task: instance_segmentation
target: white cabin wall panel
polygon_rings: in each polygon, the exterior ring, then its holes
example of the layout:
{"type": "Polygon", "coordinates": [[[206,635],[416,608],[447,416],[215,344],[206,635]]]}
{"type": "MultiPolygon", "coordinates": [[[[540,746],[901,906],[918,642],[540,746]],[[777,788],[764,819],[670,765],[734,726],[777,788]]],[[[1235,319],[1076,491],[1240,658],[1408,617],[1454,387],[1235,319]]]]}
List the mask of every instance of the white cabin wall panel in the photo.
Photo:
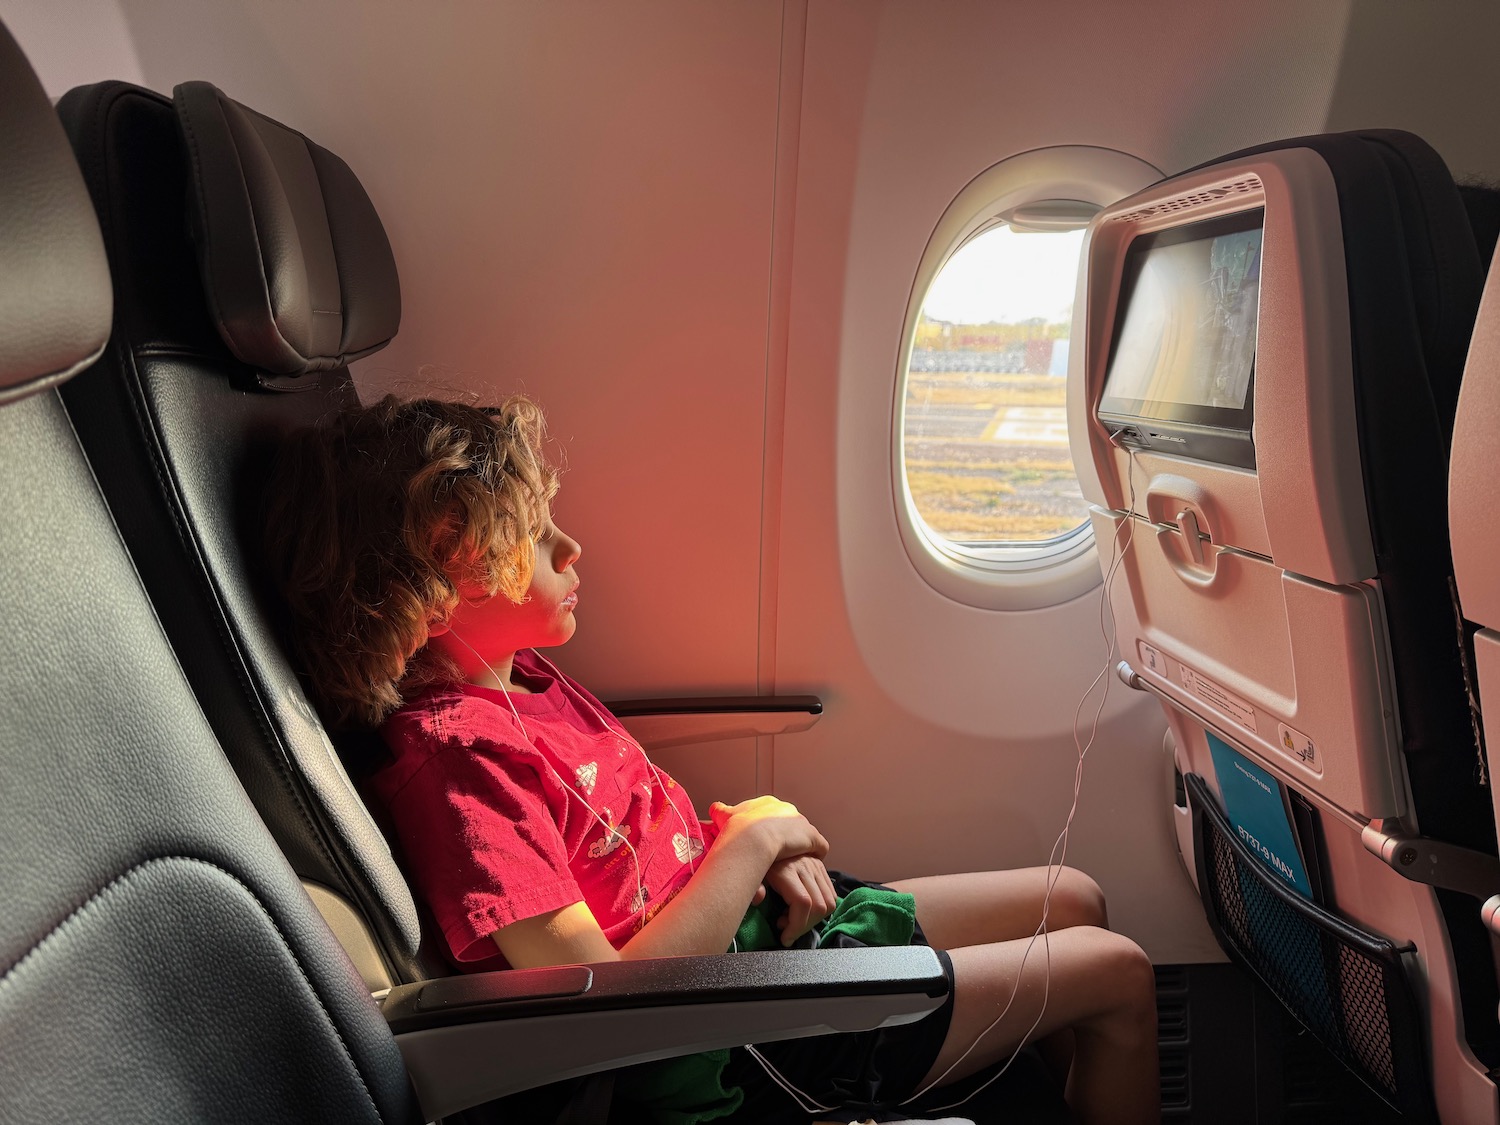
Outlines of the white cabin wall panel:
{"type": "Polygon", "coordinates": [[[0,0],[0,20],[19,44],[46,91],[54,101],[75,86],[108,77],[140,83],[144,77],[119,0],[0,0]]]}
{"type": "Polygon", "coordinates": [[[401,274],[404,308],[401,332],[392,345],[354,368],[366,399],[392,385],[405,394],[431,382],[493,398],[520,387],[541,401],[567,460],[557,518],[584,543],[578,634],[557,659],[601,695],[755,691],[766,335],[781,15],[779,3],[706,4],[685,0],[409,4],[384,0],[359,5],[313,0],[294,9],[268,0],[186,6],[176,0],[124,0],[150,85],[164,90],[189,77],[210,76],[231,95],[299,128],[345,157],[366,185],[389,231],[401,274]]]}

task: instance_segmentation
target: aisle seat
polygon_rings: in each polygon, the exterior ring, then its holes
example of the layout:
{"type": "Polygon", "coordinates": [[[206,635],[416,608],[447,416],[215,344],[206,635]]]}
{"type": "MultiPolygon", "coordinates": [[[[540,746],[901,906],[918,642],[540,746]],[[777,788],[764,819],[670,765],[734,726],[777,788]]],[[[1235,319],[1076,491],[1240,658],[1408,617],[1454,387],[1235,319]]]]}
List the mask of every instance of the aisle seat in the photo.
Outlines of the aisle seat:
{"type": "Polygon", "coordinates": [[[374,1003],[262,827],[208,729],[147,601],[54,387],[97,358],[110,332],[110,278],[94,212],[50,103],[9,34],[0,28],[0,525],[0,612],[8,642],[0,718],[0,1019],[0,1114],[9,1122],[213,1120],[223,1122],[308,1121],[422,1122],[399,1051],[374,1003]]]}
{"type": "Polygon", "coordinates": [[[1104,210],[1086,236],[1085,340],[1069,391],[1070,435],[1105,565],[1119,563],[1111,599],[1126,680],[1163,698],[1178,783],[1173,815],[1183,856],[1217,934],[1356,1073],[1411,1118],[1475,1123],[1500,1118],[1489,1068],[1500,1062],[1494,954],[1463,869],[1495,867],[1496,838],[1458,642],[1444,517],[1448,445],[1465,350],[1482,282],[1481,257],[1464,203],[1436,152],[1410,133],[1374,131],[1292,139],[1230,155],[1166,180],[1104,210]]]}

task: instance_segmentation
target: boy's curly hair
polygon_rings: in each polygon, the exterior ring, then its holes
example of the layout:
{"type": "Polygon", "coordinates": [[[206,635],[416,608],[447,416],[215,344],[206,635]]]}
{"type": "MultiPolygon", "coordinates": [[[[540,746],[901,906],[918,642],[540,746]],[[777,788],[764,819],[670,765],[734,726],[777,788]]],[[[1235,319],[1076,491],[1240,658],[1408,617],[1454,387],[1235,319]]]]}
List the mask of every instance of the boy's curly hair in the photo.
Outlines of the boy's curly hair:
{"type": "Polygon", "coordinates": [[[295,435],[279,450],[269,483],[266,516],[267,564],[292,614],[293,644],[325,719],[337,728],[373,728],[423,685],[459,678],[456,668],[425,647],[434,624],[445,624],[460,601],[460,587],[523,602],[536,560],[532,546],[547,526],[558,473],[543,457],[544,420],[537,405],[517,395],[492,410],[430,399],[403,401],[389,395],[374,405],[347,409],[295,435]]]}

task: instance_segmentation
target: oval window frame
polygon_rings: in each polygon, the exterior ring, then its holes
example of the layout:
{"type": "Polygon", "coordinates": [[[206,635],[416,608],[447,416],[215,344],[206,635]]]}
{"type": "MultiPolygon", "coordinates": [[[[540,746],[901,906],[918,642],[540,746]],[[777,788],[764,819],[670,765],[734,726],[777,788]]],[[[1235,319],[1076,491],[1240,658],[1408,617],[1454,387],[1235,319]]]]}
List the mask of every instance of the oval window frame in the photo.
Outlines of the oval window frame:
{"type": "Polygon", "coordinates": [[[1034,543],[979,548],[953,542],[929,528],[915,507],[907,481],[905,458],[905,401],[915,330],[929,288],[949,259],[970,240],[1004,222],[1004,216],[1023,206],[1052,201],[1071,201],[1102,208],[1163,178],[1163,173],[1145,161],[1118,151],[1094,146],[1057,146],[1020,153],[981,172],[958,194],[940,218],[921,257],[908,300],[896,373],[892,456],[893,490],[901,539],[911,563],[928,585],[955,601],[982,609],[1017,610],[1044,608],[1084,595],[1102,580],[1092,529],[1087,520],[1068,534],[1034,543]]]}

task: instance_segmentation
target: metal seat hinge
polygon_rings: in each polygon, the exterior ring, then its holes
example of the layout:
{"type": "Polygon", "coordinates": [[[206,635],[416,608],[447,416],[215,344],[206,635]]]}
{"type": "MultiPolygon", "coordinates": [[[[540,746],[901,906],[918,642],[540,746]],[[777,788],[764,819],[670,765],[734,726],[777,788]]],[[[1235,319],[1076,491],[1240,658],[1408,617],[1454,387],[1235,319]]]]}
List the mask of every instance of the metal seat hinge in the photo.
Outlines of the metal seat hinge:
{"type": "Polygon", "coordinates": [[[1483,902],[1500,892],[1500,857],[1409,832],[1397,817],[1370,822],[1362,831],[1361,838],[1366,849],[1404,877],[1413,881],[1468,894],[1483,902]]]}

